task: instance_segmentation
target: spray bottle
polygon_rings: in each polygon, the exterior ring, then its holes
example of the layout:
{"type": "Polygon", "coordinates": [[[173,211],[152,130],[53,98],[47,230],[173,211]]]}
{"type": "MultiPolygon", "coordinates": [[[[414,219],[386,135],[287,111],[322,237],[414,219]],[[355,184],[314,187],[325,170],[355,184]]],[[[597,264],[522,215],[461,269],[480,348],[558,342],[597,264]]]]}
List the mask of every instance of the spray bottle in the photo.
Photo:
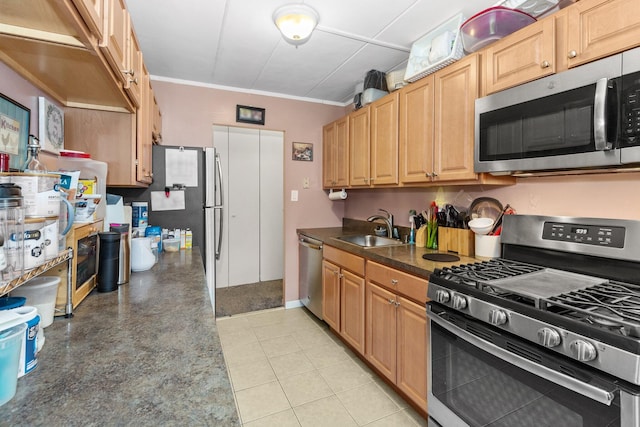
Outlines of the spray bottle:
{"type": "Polygon", "coordinates": [[[414,218],[416,214],[416,210],[410,210],[409,221],[410,225],[409,244],[415,244],[415,223],[414,218]]]}

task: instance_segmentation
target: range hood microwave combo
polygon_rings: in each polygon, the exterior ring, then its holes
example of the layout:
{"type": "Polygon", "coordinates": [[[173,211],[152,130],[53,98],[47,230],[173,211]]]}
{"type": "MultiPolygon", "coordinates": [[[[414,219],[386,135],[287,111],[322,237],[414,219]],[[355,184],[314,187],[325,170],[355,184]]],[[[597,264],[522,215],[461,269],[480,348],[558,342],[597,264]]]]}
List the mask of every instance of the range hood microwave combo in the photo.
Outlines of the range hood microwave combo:
{"type": "Polygon", "coordinates": [[[640,165],[640,47],[588,64],[475,100],[475,142],[474,163],[475,173],[486,172],[496,175],[535,171],[554,171],[574,169],[599,169],[617,167],[627,167],[634,164],[640,165]]]}

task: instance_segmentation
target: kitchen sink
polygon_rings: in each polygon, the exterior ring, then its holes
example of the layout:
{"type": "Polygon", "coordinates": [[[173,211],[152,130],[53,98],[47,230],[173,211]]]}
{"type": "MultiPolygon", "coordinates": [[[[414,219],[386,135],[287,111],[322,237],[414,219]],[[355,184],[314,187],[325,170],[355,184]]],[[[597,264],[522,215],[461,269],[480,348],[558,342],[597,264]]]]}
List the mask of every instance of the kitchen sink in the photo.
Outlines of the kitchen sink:
{"type": "Polygon", "coordinates": [[[384,237],[373,235],[344,235],[336,238],[339,240],[365,248],[370,248],[392,246],[399,246],[404,244],[400,240],[384,237]]]}

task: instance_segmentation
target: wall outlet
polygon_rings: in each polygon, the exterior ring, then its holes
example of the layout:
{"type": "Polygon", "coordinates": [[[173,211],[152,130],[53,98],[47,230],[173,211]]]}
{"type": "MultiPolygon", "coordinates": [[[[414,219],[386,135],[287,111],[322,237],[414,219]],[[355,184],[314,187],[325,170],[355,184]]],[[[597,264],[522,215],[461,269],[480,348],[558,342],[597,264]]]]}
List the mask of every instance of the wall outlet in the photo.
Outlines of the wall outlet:
{"type": "Polygon", "coordinates": [[[304,189],[308,189],[310,186],[310,181],[309,177],[305,177],[303,180],[303,187],[304,189]]]}
{"type": "Polygon", "coordinates": [[[298,200],[298,191],[296,190],[292,190],[291,193],[291,201],[293,202],[297,202],[298,200]]]}

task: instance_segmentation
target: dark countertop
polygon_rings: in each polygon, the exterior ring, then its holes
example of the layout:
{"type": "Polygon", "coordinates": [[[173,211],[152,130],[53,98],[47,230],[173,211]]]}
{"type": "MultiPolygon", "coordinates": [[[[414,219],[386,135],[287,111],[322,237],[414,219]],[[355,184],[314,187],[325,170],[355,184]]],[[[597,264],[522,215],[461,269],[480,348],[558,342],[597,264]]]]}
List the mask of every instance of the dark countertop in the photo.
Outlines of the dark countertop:
{"type": "Polygon", "coordinates": [[[376,262],[401,270],[419,277],[428,279],[430,274],[437,268],[447,267],[467,263],[478,262],[479,258],[460,256],[460,261],[450,262],[436,262],[423,259],[422,255],[428,253],[438,253],[438,251],[424,248],[419,248],[414,245],[408,245],[374,248],[362,248],[335,238],[343,235],[369,233],[373,234],[370,223],[363,228],[361,221],[352,220],[344,222],[343,227],[297,229],[297,232],[319,240],[326,244],[355,254],[376,262]]]}
{"type": "Polygon", "coordinates": [[[0,409],[0,425],[22,426],[175,425],[209,425],[236,426],[240,425],[208,293],[200,251],[196,249],[164,254],[150,271],[132,273],[129,284],[120,285],[117,291],[106,293],[93,292],[76,308],[72,319],[58,317],[44,330],[45,342],[38,356],[38,368],[18,380],[17,395],[0,409]]]}

